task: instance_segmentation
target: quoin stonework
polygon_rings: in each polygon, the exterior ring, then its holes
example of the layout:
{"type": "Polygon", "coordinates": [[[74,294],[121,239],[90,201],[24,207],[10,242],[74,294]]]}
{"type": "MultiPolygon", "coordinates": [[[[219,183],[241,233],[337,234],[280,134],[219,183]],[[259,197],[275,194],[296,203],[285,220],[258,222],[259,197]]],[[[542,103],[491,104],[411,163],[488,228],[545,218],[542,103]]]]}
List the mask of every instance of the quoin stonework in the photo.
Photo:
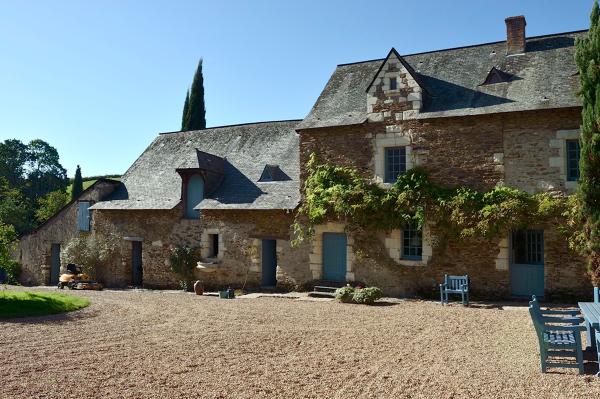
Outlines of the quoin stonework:
{"type": "Polygon", "coordinates": [[[170,271],[169,254],[174,247],[186,245],[199,248],[201,256],[196,276],[213,287],[300,287],[324,281],[341,284],[356,281],[381,287],[388,295],[411,295],[432,292],[445,274],[469,274],[473,293],[493,298],[587,294],[590,286],[583,260],[569,250],[565,237],[552,225],[540,225],[517,231],[506,231],[498,239],[439,242],[439,229],[429,222],[423,228],[373,232],[371,241],[355,236],[344,221],[334,220],[314,227],[314,236],[294,247],[292,226],[302,200],[302,185],[307,176],[306,164],[312,153],[325,162],[356,168],[360,174],[386,187],[401,174],[416,166],[424,168],[434,182],[450,187],[459,185],[485,191],[502,184],[532,193],[542,192],[573,193],[577,186],[581,103],[577,96],[579,75],[574,60],[574,40],[587,34],[585,30],[527,38],[524,16],[506,18],[506,41],[407,55],[393,49],[382,59],[338,65],[309,114],[302,120],[255,123],[159,134],[118,182],[102,181],[44,225],[21,239],[20,260],[24,267],[24,283],[52,284],[61,266],[60,246],[76,235],[117,234],[121,243],[120,254],[99,273],[106,286],[176,287],[179,278],[170,271]]]}

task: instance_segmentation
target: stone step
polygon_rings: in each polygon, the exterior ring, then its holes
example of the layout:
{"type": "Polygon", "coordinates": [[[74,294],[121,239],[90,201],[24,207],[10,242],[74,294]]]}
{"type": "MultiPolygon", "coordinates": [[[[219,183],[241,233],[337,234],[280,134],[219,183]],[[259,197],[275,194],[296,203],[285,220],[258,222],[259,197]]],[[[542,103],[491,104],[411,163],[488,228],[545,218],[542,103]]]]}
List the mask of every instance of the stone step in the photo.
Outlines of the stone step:
{"type": "Polygon", "coordinates": [[[322,286],[314,286],[314,287],[313,291],[315,292],[334,293],[340,287],[322,286]]]}
{"type": "Polygon", "coordinates": [[[311,292],[309,292],[308,295],[309,297],[322,298],[335,298],[335,293],[333,292],[313,291],[311,292]]]}

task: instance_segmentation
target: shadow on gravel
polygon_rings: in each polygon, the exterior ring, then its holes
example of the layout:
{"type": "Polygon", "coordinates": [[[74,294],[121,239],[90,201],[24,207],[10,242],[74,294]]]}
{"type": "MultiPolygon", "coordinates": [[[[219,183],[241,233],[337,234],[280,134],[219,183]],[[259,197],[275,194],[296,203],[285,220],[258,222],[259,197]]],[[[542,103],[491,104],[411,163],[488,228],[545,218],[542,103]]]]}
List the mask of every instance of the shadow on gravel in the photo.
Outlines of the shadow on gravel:
{"type": "Polygon", "coordinates": [[[401,304],[398,302],[380,301],[378,301],[369,306],[381,307],[390,306],[395,306],[401,304]]]}
{"type": "Polygon", "coordinates": [[[86,309],[79,310],[66,313],[51,315],[16,318],[4,319],[0,319],[0,325],[5,324],[62,324],[92,318],[98,315],[97,311],[86,309]]]}

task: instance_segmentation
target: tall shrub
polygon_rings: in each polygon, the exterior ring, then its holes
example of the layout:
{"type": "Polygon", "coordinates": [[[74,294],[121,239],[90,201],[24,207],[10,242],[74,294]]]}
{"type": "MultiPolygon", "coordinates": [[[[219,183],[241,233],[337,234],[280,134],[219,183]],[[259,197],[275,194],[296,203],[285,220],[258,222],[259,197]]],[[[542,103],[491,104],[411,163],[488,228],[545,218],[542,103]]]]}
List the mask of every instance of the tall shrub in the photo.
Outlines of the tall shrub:
{"type": "Polygon", "coordinates": [[[206,128],[204,91],[202,65],[204,60],[200,59],[197,69],[195,73],[191,88],[189,95],[189,100],[187,114],[182,129],[183,131],[192,130],[200,130],[206,128]]]}
{"type": "Polygon", "coordinates": [[[170,264],[171,270],[179,276],[181,289],[190,290],[192,287],[192,281],[194,277],[194,270],[200,258],[197,248],[186,246],[180,246],[172,248],[170,256],[170,264]]]}
{"type": "Polygon", "coordinates": [[[577,194],[579,202],[580,215],[583,226],[581,245],[581,250],[587,257],[589,270],[593,283],[597,288],[600,284],[600,10],[597,0],[594,3],[590,17],[590,27],[587,37],[577,40],[576,45],[576,62],[579,70],[581,87],[580,94],[583,103],[580,145],[581,149],[580,160],[580,175],[577,194]]]}
{"type": "Polygon", "coordinates": [[[75,176],[73,182],[71,194],[71,199],[74,200],[78,198],[81,194],[83,191],[83,182],[82,178],[81,169],[79,165],[77,165],[75,176]]]}

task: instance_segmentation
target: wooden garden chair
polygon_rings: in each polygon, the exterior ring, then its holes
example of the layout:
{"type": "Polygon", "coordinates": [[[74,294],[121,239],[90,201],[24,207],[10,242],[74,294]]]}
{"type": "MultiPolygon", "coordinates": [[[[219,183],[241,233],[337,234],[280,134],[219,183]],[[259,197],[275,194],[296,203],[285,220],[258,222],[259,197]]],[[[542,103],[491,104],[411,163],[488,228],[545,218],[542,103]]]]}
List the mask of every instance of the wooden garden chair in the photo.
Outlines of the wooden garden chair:
{"type": "Polygon", "coordinates": [[[461,295],[462,301],[463,306],[469,306],[469,279],[468,275],[461,276],[445,275],[444,278],[444,282],[440,284],[440,288],[441,304],[448,303],[448,294],[454,294],[461,295]]]}

